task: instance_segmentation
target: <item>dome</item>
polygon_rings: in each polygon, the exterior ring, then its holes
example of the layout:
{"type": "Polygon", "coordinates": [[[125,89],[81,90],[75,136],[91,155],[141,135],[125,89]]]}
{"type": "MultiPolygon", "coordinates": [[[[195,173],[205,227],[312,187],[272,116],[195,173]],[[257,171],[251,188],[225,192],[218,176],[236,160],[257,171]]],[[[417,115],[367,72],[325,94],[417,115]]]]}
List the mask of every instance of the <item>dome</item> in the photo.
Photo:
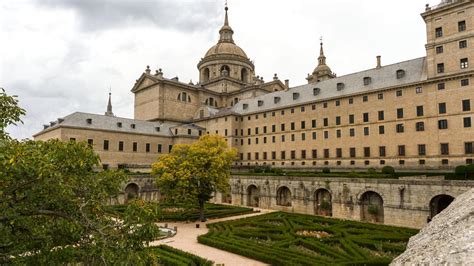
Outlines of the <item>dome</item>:
{"type": "Polygon", "coordinates": [[[234,55],[242,57],[247,59],[248,58],[245,52],[240,47],[233,43],[229,42],[220,42],[210,48],[205,55],[205,59],[207,57],[218,55],[234,55]]]}
{"type": "Polygon", "coordinates": [[[325,65],[319,65],[314,69],[313,73],[331,72],[330,73],[332,72],[329,66],[325,65]]]}

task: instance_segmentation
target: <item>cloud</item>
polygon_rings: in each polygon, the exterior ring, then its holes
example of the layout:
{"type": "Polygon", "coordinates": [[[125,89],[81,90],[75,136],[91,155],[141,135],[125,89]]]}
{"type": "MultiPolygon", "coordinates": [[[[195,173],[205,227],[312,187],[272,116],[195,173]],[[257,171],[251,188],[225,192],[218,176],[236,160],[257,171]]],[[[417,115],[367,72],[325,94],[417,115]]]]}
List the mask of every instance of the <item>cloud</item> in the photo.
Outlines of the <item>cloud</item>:
{"type": "Polygon", "coordinates": [[[192,1],[160,0],[138,0],[134,1],[118,0],[36,0],[37,5],[49,8],[63,8],[72,10],[77,14],[82,31],[97,31],[135,26],[143,26],[149,24],[154,27],[190,32],[201,31],[215,25],[218,17],[220,17],[222,10],[218,8],[215,1],[208,0],[192,1]]]}

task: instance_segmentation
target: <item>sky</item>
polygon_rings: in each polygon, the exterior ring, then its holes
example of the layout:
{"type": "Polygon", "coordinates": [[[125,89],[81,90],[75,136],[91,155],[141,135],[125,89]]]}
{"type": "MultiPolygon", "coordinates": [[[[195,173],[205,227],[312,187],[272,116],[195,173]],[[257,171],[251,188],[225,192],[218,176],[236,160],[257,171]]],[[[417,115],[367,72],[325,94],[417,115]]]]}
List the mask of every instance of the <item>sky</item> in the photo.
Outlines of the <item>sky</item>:
{"type": "MultiPolygon", "coordinates": [[[[219,29],[223,24],[225,0],[1,0],[0,5],[0,85],[10,95],[18,95],[20,106],[27,110],[23,125],[8,127],[9,134],[18,139],[30,138],[42,129],[42,125],[77,111],[103,114],[106,110],[109,90],[112,91],[113,110],[116,116],[133,118],[134,97],[130,90],[149,64],[153,74],[157,68],[162,68],[166,78],[179,77],[180,81],[198,81],[197,64],[209,48],[217,42],[219,29]]],[[[390,64],[424,56],[426,39],[425,25],[420,15],[425,10],[425,4],[436,5],[441,0],[400,0],[396,1],[378,0],[228,0],[230,24],[234,31],[234,40],[255,63],[256,73],[269,82],[276,72],[281,80],[290,79],[290,87],[305,84],[307,75],[316,67],[319,54],[319,40],[322,35],[327,63],[338,76],[376,67],[376,55],[382,55],[382,65],[390,64]]]]}

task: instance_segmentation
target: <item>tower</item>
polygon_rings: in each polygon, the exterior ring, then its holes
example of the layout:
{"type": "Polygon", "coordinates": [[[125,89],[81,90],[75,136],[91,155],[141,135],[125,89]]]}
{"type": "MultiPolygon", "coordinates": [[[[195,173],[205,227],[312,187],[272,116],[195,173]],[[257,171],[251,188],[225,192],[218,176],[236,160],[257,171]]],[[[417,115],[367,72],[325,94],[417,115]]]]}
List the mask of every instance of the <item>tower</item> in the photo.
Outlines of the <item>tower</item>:
{"type": "Polygon", "coordinates": [[[107,111],[105,113],[106,116],[114,116],[112,109],[111,98],[111,92],[109,92],[109,95],[107,107],[107,111]]]}
{"type": "Polygon", "coordinates": [[[320,54],[318,58],[318,64],[316,68],[314,70],[310,76],[309,73],[307,78],[308,82],[309,83],[314,83],[336,77],[336,75],[331,71],[330,67],[326,65],[326,58],[324,54],[322,38],[321,37],[320,48],[320,54]]]}

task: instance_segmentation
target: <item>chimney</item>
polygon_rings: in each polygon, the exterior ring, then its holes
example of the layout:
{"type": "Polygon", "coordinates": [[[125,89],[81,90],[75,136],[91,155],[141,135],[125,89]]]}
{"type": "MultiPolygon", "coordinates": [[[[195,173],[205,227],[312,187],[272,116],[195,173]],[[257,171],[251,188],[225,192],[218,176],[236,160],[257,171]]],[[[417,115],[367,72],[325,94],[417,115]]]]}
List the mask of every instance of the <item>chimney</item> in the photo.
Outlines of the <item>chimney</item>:
{"type": "Polygon", "coordinates": [[[286,79],[285,81],[285,85],[288,89],[289,87],[289,79],[286,79]]]}
{"type": "Polygon", "coordinates": [[[379,55],[375,58],[377,58],[377,62],[376,69],[380,69],[381,67],[381,56],[379,55]]]}

